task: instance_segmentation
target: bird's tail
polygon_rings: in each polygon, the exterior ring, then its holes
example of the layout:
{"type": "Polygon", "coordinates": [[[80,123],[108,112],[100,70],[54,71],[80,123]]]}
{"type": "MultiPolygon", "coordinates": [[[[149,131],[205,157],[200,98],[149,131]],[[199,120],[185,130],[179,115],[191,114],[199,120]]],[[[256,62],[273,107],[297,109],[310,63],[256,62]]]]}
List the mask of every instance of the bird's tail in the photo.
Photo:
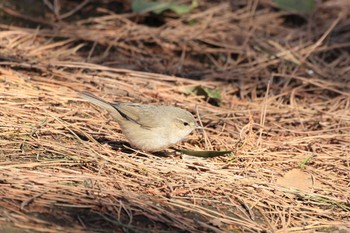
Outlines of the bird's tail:
{"type": "Polygon", "coordinates": [[[114,108],[112,104],[88,92],[84,92],[80,93],[80,96],[86,100],[108,111],[113,117],[117,119],[117,120],[121,118],[121,116],[118,111],[114,108]]]}

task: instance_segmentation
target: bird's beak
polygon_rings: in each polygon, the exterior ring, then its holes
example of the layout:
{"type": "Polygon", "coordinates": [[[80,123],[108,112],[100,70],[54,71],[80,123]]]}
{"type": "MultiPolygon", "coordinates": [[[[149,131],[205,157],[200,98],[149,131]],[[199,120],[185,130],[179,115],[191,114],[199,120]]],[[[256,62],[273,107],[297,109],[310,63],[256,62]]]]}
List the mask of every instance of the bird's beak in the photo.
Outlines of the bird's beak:
{"type": "Polygon", "coordinates": [[[195,129],[203,129],[203,127],[197,124],[196,125],[195,129]]]}

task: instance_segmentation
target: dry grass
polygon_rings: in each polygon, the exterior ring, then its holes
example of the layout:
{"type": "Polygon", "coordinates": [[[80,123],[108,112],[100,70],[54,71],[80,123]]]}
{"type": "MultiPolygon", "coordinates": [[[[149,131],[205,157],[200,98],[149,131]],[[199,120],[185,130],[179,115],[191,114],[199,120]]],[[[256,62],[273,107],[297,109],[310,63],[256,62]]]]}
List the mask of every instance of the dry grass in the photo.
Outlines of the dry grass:
{"type": "MultiPolygon", "coordinates": [[[[43,29],[33,29],[22,26],[1,25],[0,40],[0,222],[8,222],[20,228],[41,232],[225,232],[331,232],[337,229],[349,230],[350,212],[350,93],[349,18],[348,12],[339,10],[348,8],[347,0],[339,0],[332,5],[328,0],[319,5],[318,13],[297,27],[288,25],[288,14],[273,10],[270,1],[249,1],[235,4],[202,2],[200,9],[191,14],[178,18],[169,16],[160,28],[135,23],[137,17],[130,14],[117,14],[101,9],[103,16],[69,22],[34,19],[49,26],[43,29]],[[205,127],[205,134],[198,132],[176,147],[194,150],[233,150],[232,155],[209,159],[190,159],[186,157],[153,155],[130,149],[117,124],[105,113],[77,97],[77,92],[87,90],[109,100],[177,105],[196,113],[196,108],[205,127]],[[310,192],[281,186],[277,182],[286,172],[299,167],[314,180],[310,192]],[[199,97],[185,94],[184,89],[199,85],[217,89],[222,92],[223,102],[222,107],[215,107],[199,97]],[[182,22],[196,22],[190,25],[182,22]]],[[[33,19],[8,7],[3,7],[4,12],[22,18],[33,19]]]]}

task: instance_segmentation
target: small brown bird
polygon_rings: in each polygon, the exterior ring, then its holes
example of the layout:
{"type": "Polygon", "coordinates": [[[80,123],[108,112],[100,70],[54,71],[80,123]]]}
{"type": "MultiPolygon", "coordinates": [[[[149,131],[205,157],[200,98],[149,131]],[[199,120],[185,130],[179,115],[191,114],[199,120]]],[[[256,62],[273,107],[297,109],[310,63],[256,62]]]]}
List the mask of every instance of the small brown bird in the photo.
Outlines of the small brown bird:
{"type": "Polygon", "coordinates": [[[147,105],[131,103],[109,103],[97,97],[90,93],[85,92],[81,93],[81,97],[102,108],[108,111],[115,121],[117,121],[121,127],[123,133],[133,147],[146,151],[153,152],[162,150],[181,141],[196,128],[198,128],[195,119],[191,113],[178,107],[169,106],[147,105]]]}

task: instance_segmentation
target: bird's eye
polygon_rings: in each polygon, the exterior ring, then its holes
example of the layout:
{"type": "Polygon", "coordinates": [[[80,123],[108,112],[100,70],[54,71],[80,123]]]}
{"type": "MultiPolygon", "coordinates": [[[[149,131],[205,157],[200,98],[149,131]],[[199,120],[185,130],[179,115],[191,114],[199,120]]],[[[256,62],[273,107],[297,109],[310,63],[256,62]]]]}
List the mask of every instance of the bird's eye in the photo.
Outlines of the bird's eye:
{"type": "Polygon", "coordinates": [[[185,126],[189,126],[189,123],[188,122],[184,122],[183,125],[185,126]]]}

